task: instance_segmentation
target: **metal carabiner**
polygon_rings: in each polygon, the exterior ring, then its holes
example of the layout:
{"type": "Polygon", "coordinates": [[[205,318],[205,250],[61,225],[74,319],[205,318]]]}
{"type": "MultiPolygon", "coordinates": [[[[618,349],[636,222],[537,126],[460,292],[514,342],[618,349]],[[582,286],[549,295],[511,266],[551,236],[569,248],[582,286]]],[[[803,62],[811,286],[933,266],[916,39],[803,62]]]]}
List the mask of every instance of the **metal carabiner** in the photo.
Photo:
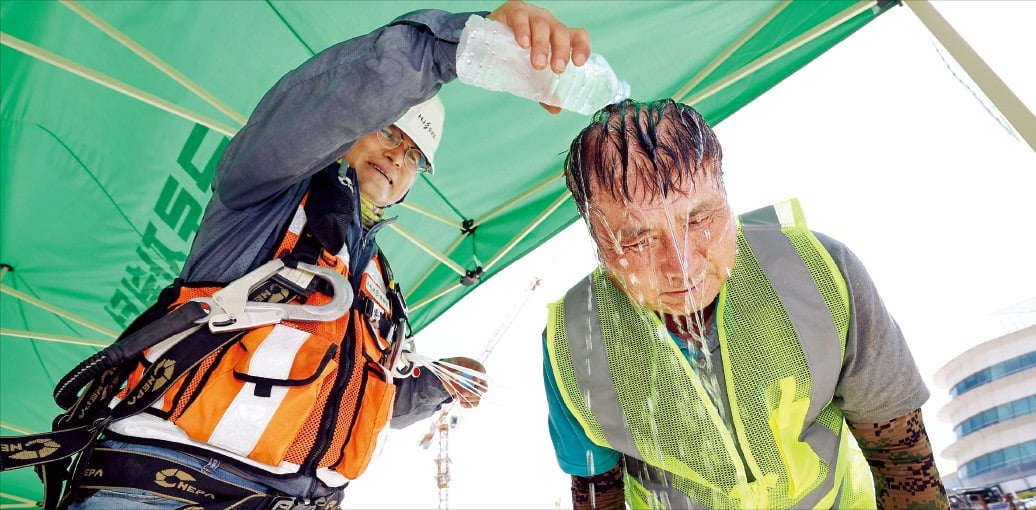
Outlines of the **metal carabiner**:
{"type": "Polygon", "coordinates": [[[404,378],[408,377],[412,374],[415,367],[414,362],[406,357],[405,353],[414,351],[414,343],[412,338],[409,339],[405,337],[405,329],[401,323],[396,325],[395,333],[391,348],[382,358],[381,364],[386,373],[393,378],[404,378]]]}
{"type": "Polygon", "coordinates": [[[253,328],[258,326],[278,323],[284,320],[322,322],[335,321],[350,310],[353,300],[353,290],[348,280],[342,275],[334,270],[310,264],[298,263],[296,268],[330,282],[333,292],[332,301],[322,305],[302,305],[248,301],[249,292],[257,285],[263,282],[286,267],[281,259],[275,259],[263,265],[226,286],[213,294],[211,298],[203,297],[192,300],[203,304],[210,308],[209,316],[198,322],[207,322],[212,332],[234,331],[253,328]]]}

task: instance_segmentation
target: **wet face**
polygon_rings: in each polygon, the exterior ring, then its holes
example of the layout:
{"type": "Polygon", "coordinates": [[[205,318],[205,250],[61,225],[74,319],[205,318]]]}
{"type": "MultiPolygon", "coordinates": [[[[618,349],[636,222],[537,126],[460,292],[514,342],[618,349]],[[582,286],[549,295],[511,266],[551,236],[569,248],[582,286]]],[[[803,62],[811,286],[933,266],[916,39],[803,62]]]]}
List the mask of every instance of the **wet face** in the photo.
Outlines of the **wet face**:
{"type": "Polygon", "coordinates": [[[588,208],[593,238],[597,244],[601,260],[615,282],[635,301],[644,306],[667,313],[686,316],[702,310],[715,299],[733,267],[736,254],[736,223],[729,207],[723,185],[711,176],[703,176],[684,193],[673,192],[666,198],[657,197],[631,202],[614,199],[607,190],[595,189],[588,208]]]}
{"type": "Polygon", "coordinates": [[[360,192],[377,206],[383,207],[395,204],[408,192],[416,177],[416,171],[407,169],[404,164],[404,156],[408,148],[415,147],[414,141],[403,133],[403,143],[389,150],[380,142],[376,133],[361,136],[344,156],[346,162],[357,170],[360,192]]]}

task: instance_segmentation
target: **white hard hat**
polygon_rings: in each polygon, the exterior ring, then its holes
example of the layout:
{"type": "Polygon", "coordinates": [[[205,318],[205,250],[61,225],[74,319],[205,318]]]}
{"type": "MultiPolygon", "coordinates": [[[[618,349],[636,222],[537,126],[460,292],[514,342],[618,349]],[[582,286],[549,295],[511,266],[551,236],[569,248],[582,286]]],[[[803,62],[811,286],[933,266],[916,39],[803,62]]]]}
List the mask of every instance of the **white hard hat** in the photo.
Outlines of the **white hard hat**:
{"type": "Polygon", "coordinates": [[[410,108],[395,124],[403,132],[411,138],[427,159],[430,167],[429,174],[433,174],[435,169],[434,164],[434,154],[440,143],[445,114],[444,104],[438,95],[410,108]]]}

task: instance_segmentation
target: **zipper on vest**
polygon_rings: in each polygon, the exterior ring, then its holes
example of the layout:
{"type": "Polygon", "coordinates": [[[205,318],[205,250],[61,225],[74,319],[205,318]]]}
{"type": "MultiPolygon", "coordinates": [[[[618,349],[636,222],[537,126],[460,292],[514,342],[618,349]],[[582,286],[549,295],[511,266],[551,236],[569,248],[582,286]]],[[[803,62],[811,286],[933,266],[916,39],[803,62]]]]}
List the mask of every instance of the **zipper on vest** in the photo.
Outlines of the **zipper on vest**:
{"type": "MultiPolygon", "coordinates": [[[[338,452],[338,457],[328,466],[334,468],[338,467],[345,459],[344,446],[351,440],[353,428],[357,419],[363,396],[363,392],[361,392],[353,407],[353,411],[352,418],[349,424],[343,444],[343,448],[342,451],[338,452]]],[[[365,365],[361,374],[361,387],[366,388],[368,377],[368,371],[365,365]]],[[[370,452],[371,456],[373,456],[375,452],[370,452]]]]}
{"type": "MultiPolygon", "coordinates": [[[[354,322],[352,314],[355,308],[351,308],[348,326],[343,336],[342,347],[339,351],[340,361],[333,386],[328,398],[327,404],[335,403],[327,417],[321,419],[320,429],[309,454],[300,468],[300,472],[315,476],[319,462],[329,448],[340,413],[339,404],[353,372],[356,368],[352,364],[356,349],[361,347],[357,345],[358,332],[354,332],[354,322]],[[348,366],[344,371],[342,361],[345,361],[348,354],[348,366]]],[[[360,282],[363,270],[376,253],[370,247],[377,247],[373,241],[375,236],[380,229],[395,221],[395,218],[389,218],[373,225],[361,235],[359,248],[354,255],[350,249],[350,279],[354,279],[353,287],[354,293],[358,295],[360,282]],[[356,267],[352,267],[355,262],[356,267]]],[[[363,396],[361,392],[353,409],[353,421],[363,396]]],[[[352,430],[347,430],[345,443],[352,430]]],[[[361,390],[364,382],[361,378],[361,390]]],[[[340,453],[338,463],[342,457],[340,453]]]]}
{"type": "MultiPolygon", "coordinates": [[[[330,465],[330,467],[338,467],[345,459],[344,447],[352,438],[353,428],[357,419],[365,391],[361,391],[359,396],[354,403],[352,418],[349,424],[343,446],[343,450],[339,452],[337,458],[330,465]]],[[[371,367],[372,362],[365,354],[362,355],[364,359],[364,366],[362,367],[361,382],[361,388],[365,390],[370,376],[368,372],[371,367]]],[[[361,311],[361,316],[360,321],[368,328],[368,333],[378,338],[375,333],[373,327],[361,311]]]]}
{"type": "Polygon", "coordinates": [[[352,310],[350,310],[349,325],[343,338],[342,349],[339,349],[339,365],[332,388],[326,403],[330,408],[327,415],[321,419],[319,431],[309,454],[300,468],[300,472],[312,476],[316,475],[317,465],[326,452],[333,438],[335,426],[338,420],[341,397],[348,383],[354,369],[353,361],[356,345],[355,335],[349,335],[353,328],[352,310]],[[350,344],[346,350],[346,343],[350,344]],[[344,365],[347,370],[342,370],[344,365]]]}

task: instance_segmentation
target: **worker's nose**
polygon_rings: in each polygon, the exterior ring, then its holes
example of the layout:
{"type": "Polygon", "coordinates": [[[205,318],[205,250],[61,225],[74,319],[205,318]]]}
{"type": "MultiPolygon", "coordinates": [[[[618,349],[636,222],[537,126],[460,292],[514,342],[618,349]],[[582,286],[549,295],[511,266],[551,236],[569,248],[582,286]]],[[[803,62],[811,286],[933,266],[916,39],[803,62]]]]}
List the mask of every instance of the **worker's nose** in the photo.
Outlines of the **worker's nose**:
{"type": "Polygon", "coordinates": [[[401,143],[394,148],[384,150],[383,155],[387,158],[398,168],[402,168],[404,165],[406,149],[405,144],[401,143]]]}
{"type": "Polygon", "coordinates": [[[689,239],[676,238],[669,235],[659,250],[660,260],[657,261],[658,266],[667,279],[667,283],[674,285],[684,282],[696,280],[695,275],[701,272],[705,259],[702,253],[696,249],[694,243],[689,239]]]}

